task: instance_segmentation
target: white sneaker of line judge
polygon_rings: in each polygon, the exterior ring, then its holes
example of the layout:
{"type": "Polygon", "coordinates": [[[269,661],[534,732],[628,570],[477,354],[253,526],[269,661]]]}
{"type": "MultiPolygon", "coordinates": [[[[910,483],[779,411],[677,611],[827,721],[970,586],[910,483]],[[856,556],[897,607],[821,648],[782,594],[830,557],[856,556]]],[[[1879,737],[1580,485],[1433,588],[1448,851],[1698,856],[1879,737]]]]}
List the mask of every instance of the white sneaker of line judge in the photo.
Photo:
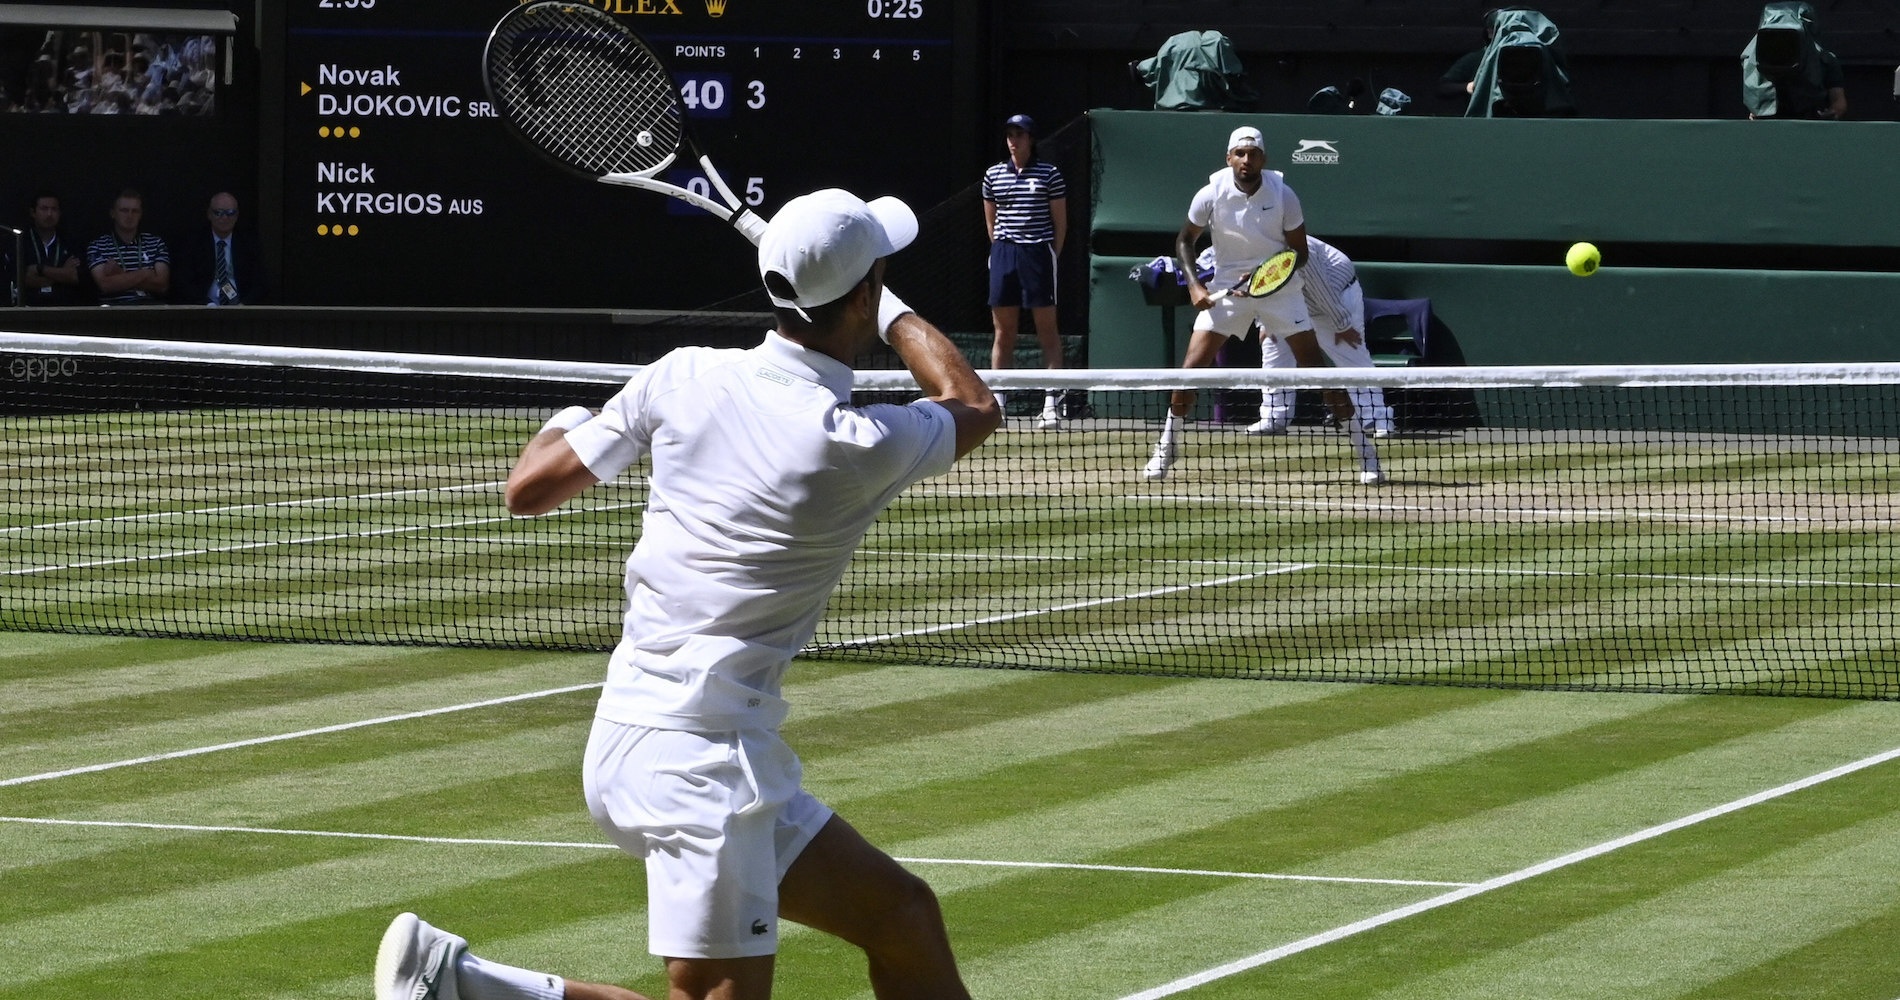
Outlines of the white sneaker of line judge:
{"type": "Polygon", "coordinates": [[[1178,456],[1178,443],[1172,439],[1165,439],[1156,445],[1150,459],[1141,471],[1143,479],[1152,480],[1164,479],[1178,456]]]}

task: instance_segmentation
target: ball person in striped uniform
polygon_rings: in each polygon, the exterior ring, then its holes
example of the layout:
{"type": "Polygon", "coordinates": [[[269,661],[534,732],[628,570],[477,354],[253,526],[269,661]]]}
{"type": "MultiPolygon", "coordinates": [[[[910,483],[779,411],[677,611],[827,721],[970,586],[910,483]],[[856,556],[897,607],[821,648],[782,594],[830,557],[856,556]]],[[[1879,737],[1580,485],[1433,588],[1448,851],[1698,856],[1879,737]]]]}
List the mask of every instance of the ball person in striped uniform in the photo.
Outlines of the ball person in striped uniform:
{"type": "MultiPolygon", "coordinates": [[[[1012,368],[1022,308],[1029,308],[1047,368],[1064,368],[1057,312],[1056,266],[1065,240],[1067,225],[1066,183],[1057,167],[1035,157],[1035,123],[1029,115],[1010,116],[1005,125],[1005,139],[1009,157],[986,170],[981,187],[987,233],[990,241],[989,298],[995,332],[990,362],[993,369],[1012,368]]],[[[1038,425],[1043,430],[1061,426],[1060,393],[1047,392],[1038,425]]]]}

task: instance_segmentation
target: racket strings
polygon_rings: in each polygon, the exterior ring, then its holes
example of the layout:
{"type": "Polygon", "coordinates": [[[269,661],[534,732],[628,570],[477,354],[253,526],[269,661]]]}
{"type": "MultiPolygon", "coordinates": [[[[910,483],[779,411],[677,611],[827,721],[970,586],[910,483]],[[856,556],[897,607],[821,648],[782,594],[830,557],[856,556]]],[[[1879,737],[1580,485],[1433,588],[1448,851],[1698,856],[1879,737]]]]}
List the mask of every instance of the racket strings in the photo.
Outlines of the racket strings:
{"type": "Polygon", "coordinates": [[[613,173],[647,174],[669,164],[683,135],[682,110],[669,75],[651,51],[634,35],[609,16],[589,7],[570,4],[544,4],[521,8],[497,28],[488,51],[489,80],[498,111],[534,145],[572,167],[596,176],[613,173]]]}

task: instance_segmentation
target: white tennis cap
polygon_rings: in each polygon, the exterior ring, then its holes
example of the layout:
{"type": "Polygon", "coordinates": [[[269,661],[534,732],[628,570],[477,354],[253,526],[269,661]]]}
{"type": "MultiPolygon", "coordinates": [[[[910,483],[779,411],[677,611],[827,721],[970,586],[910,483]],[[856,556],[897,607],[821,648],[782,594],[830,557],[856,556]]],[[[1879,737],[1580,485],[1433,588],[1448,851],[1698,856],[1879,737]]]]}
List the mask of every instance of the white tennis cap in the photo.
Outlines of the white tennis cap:
{"type": "Polygon", "coordinates": [[[1263,139],[1262,134],[1257,128],[1250,126],[1244,126],[1234,130],[1230,136],[1227,146],[1229,152],[1244,148],[1263,148],[1263,139]]]}
{"type": "Polygon", "coordinates": [[[792,199],[772,218],[758,244],[760,277],[777,274],[784,283],[766,279],[768,295],[776,306],[798,308],[823,305],[844,297],[867,276],[876,260],[908,245],[918,233],[918,222],[911,208],[895,197],[882,197],[868,203],[841,189],[825,189],[792,199]],[[778,294],[789,289],[790,297],[778,294]]]}

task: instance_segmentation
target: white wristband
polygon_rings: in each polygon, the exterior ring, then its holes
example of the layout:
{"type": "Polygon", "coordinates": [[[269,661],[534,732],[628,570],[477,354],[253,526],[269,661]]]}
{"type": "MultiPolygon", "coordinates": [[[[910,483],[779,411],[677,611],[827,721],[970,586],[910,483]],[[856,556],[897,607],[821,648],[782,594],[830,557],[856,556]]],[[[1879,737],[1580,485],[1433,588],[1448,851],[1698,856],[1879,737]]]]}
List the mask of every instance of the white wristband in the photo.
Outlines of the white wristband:
{"type": "Polygon", "coordinates": [[[888,345],[891,325],[905,313],[914,311],[887,287],[882,292],[879,306],[878,323],[879,335],[888,345]]]}
{"type": "Polygon", "coordinates": [[[557,428],[563,431],[571,431],[594,417],[594,413],[585,407],[576,405],[568,407],[552,416],[539,430],[543,432],[557,428]]]}

